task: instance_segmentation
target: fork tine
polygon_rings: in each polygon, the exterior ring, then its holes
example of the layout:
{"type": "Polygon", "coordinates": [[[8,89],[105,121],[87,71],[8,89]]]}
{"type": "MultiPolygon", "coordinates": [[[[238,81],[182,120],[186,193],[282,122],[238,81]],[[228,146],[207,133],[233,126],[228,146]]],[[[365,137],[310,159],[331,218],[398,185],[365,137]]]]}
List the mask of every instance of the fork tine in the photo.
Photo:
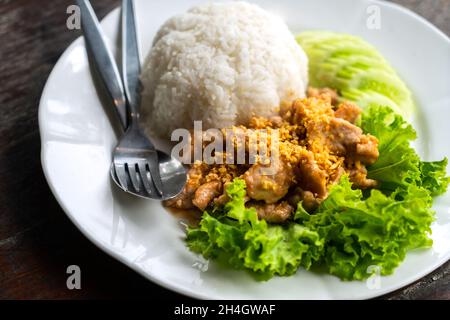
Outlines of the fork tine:
{"type": "Polygon", "coordinates": [[[128,191],[127,175],[124,164],[116,164],[114,165],[115,173],[122,188],[126,191],[128,191]]]}
{"type": "Polygon", "coordinates": [[[145,189],[149,195],[155,194],[157,192],[156,191],[151,180],[152,180],[151,176],[147,170],[147,166],[145,162],[140,162],[138,163],[139,169],[139,171],[141,178],[143,184],[145,189]]]}
{"type": "Polygon", "coordinates": [[[149,161],[148,166],[152,179],[154,185],[158,193],[162,196],[163,194],[163,190],[162,183],[159,170],[159,166],[158,157],[156,152],[152,152],[149,157],[149,161]]]}
{"type": "Polygon", "coordinates": [[[140,190],[140,184],[137,171],[136,170],[136,164],[127,164],[128,174],[129,172],[130,179],[134,188],[136,192],[139,192],[140,190]]]}

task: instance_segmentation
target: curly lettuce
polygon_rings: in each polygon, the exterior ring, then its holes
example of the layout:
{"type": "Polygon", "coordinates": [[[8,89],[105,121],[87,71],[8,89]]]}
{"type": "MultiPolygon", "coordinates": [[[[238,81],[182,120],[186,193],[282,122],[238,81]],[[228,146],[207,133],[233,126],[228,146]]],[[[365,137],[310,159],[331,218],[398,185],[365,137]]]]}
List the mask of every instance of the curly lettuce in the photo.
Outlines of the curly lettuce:
{"type": "Polygon", "coordinates": [[[445,193],[450,180],[446,172],[447,158],[440,161],[432,162],[421,161],[414,149],[410,146],[410,142],[416,139],[416,133],[412,126],[405,121],[400,115],[394,113],[389,107],[375,106],[367,109],[363,114],[360,125],[364,131],[377,137],[379,141],[379,157],[376,163],[368,167],[368,177],[377,180],[380,184],[380,189],[386,192],[391,192],[399,188],[406,188],[412,184],[423,187],[429,191],[433,197],[445,193]]]}
{"type": "Polygon", "coordinates": [[[370,276],[370,266],[376,266],[380,268],[380,273],[384,275],[391,274],[404,258],[407,251],[411,249],[429,247],[432,243],[428,236],[431,231],[429,226],[433,220],[434,212],[430,209],[431,197],[425,189],[411,185],[406,193],[401,195],[395,192],[388,196],[377,190],[372,190],[368,197],[364,198],[360,189],[353,190],[348,177],[344,177],[339,183],[331,188],[329,195],[314,214],[303,213],[296,222],[319,233],[321,239],[325,241],[322,261],[326,266],[328,272],[346,280],[356,279],[361,280],[370,276]]]}
{"type": "Polygon", "coordinates": [[[259,220],[255,208],[246,208],[244,203],[245,191],[245,182],[240,179],[236,179],[226,190],[230,200],[222,210],[216,210],[212,213],[204,212],[198,228],[188,228],[187,242],[190,249],[201,254],[206,258],[220,258],[236,268],[247,268],[266,277],[270,277],[276,274],[281,275],[290,275],[296,272],[300,265],[308,269],[314,261],[319,260],[323,246],[323,241],[316,232],[299,224],[292,223],[287,226],[271,225],[264,220],[259,220]]]}
{"type": "Polygon", "coordinates": [[[292,221],[284,225],[273,225],[259,219],[255,209],[245,207],[246,184],[242,179],[236,179],[225,189],[230,199],[225,206],[204,212],[199,226],[187,228],[187,245],[193,251],[201,254],[206,258],[219,259],[238,269],[247,269],[262,275],[267,279],[275,275],[285,276],[294,274],[299,267],[310,268],[320,266],[328,272],[345,280],[361,280],[369,277],[376,266],[383,275],[391,274],[404,258],[408,250],[431,247],[432,242],[429,236],[431,232],[430,226],[433,220],[432,197],[446,192],[449,181],[446,172],[447,159],[435,162],[423,162],[410,145],[417,135],[414,129],[388,107],[370,107],[363,114],[360,125],[362,129],[378,138],[380,155],[376,163],[368,168],[369,177],[379,181],[379,189],[372,190],[367,194],[353,187],[347,176],[342,177],[339,183],[330,188],[329,195],[313,213],[309,213],[299,204],[292,221]]]}

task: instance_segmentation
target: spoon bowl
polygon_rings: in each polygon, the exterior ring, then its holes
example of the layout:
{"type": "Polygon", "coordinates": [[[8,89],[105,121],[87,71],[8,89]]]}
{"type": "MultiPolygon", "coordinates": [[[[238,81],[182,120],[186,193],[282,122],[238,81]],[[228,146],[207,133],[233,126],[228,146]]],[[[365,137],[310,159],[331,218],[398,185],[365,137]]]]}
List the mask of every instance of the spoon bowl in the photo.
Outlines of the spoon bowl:
{"type": "MultiPolygon", "coordinates": [[[[142,188],[138,191],[133,188],[125,189],[119,181],[114,167],[114,163],[111,164],[110,170],[111,178],[119,188],[126,192],[142,198],[149,198],[157,200],[168,200],[178,195],[182,191],[187,179],[186,170],[181,162],[167,154],[159,150],[158,151],[159,169],[163,190],[162,195],[156,193],[148,194],[146,190],[142,188]]],[[[132,185],[132,181],[127,181],[127,185],[132,185]]],[[[126,179],[129,179],[128,175],[126,179]]]]}

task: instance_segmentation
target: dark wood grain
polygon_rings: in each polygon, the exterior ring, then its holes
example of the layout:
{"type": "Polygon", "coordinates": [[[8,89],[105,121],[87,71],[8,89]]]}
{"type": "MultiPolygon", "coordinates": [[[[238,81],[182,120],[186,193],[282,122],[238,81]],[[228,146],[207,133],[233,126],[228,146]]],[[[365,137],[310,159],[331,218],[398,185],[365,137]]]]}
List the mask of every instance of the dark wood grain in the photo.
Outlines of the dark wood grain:
{"type": "MultiPolygon", "coordinates": [[[[94,299],[117,298],[161,298],[176,299],[180,296],[153,284],[105,254],[87,240],[68,219],[57,204],[46,183],[40,166],[40,143],[37,120],[38,104],[45,81],[58,58],[69,44],[80,35],[78,31],[69,31],[66,27],[66,9],[72,2],[62,0],[58,1],[0,0],[0,104],[1,108],[0,125],[0,299],[94,299]],[[78,264],[82,270],[82,290],[68,290],[66,286],[66,267],[72,264],[78,264]]],[[[395,299],[450,299],[450,264],[448,263],[426,277],[408,287],[382,298],[395,299]]],[[[418,12],[434,23],[450,35],[450,0],[395,0],[400,3],[418,12]]],[[[119,4],[118,0],[92,1],[98,15],[102,16],[119,4]]]]}

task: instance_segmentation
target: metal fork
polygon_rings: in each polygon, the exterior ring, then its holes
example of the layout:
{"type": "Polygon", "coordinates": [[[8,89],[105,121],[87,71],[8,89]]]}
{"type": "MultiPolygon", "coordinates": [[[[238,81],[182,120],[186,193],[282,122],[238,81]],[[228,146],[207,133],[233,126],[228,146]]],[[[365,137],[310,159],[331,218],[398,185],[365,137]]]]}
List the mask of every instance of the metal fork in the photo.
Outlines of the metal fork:
{"type": "Polygon", "coordinates": [[[168,199],[177,195],[183,188],[186,181],[186,173],[184,167],[179,161],[156,149],[152,142],[146,137],[139,122],[140,86],[139,76],[140,72],[140,61],[135,22],[134,8],[132,0],[123,0],[122,9],[122,82],[112,56],[104,42],[98,21],[88,0],[78,0],[77,3],[80,8],[82,26],[88,50],[92,56],[101,77],[113,100],[125,130],[124,134],[114,150],[111,174],[115,182],[124,190],[139,196],[156,199],[168,199]],[[123,118],[123,99],[125,100],[127,118],[123,118]]]}
{"type": "Polygon", "coordinates": [[[150,195],[157,193],[163,197],[163,189],[160,175],[158,167],[158,155],[154,146],[151,142],[145,135],[142,130],[139,123],[139,112],[138,108],[140,103],[139,86],[140,63],[133,4],[131,0],[124,0],[122,6],[122,77],[128,102],[128,120],[129,126],[114,151],[113,160],[116,174],[121,185],[125,190],[129,189],[126,175],[129,175],[133,187],[138,193],[142,185],[150,195]]]}

